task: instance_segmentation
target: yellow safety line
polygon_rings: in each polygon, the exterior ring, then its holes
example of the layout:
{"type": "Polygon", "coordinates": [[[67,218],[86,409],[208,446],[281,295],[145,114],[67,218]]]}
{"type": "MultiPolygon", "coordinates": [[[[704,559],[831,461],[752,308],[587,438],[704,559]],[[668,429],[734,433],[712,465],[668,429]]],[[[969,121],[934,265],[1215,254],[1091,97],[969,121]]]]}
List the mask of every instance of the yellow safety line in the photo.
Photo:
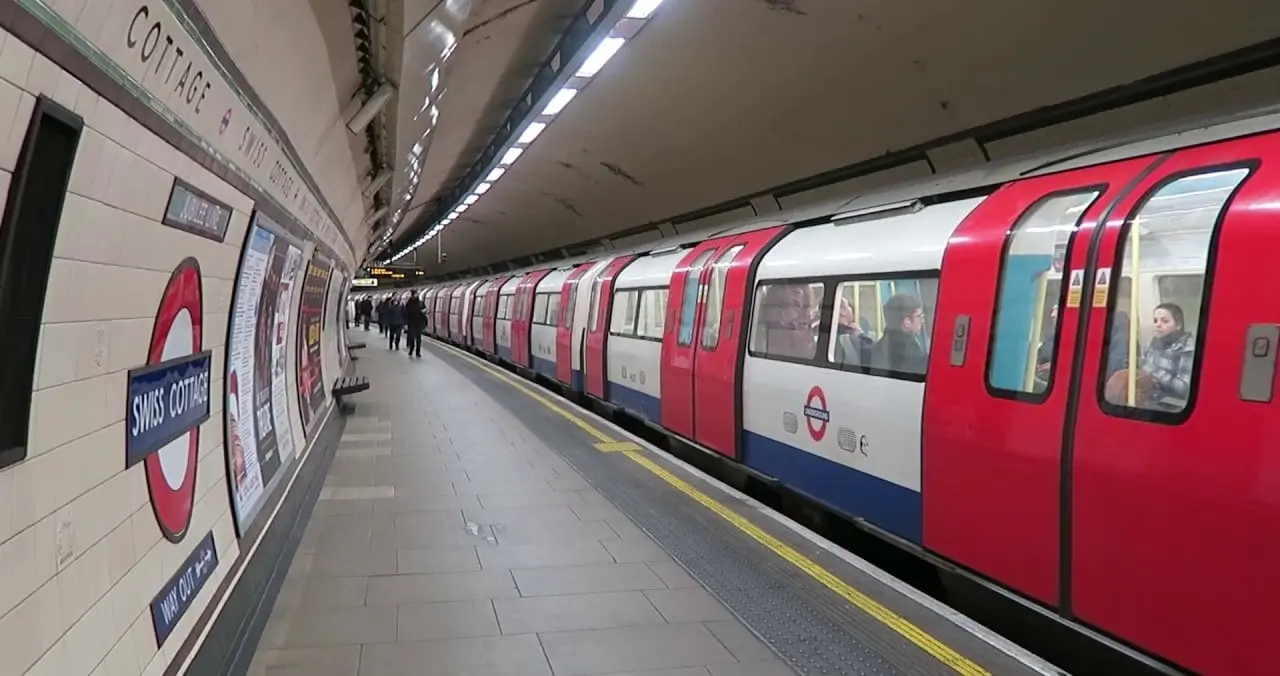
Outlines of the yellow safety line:
{"type": "Polygon", "coordinates": [[[753,523],[646,457],[639,446],[633,442],[615,440],[589,423],[501,371],[497,367],[449,345],[443,346],[483,366],[489,373],[511,385],[600,441],[593,446],[603,452],[619,452],[725,520],[784,560],[792,564],[826,587],[957,672],[966,676],[991,676],[989,672],[883,605],[854,588],[793,548],[764,531],[753,523]]]}

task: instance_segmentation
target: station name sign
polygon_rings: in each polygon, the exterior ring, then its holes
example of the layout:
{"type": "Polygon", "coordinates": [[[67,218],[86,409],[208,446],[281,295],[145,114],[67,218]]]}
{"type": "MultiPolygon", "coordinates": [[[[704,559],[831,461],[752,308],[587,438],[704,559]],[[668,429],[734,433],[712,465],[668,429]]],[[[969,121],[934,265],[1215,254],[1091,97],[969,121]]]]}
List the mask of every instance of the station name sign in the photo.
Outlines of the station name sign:
{"type": "Polygon", "coordinates": [[[374,287],[378,286],[378,280],[375,278],[354,278],[352,281],[352,287],[374,287]]]}
{"type": "Polygon", "coordinates": [[[191,606],[193,602],[219,564],[212,530],[197,545],[176,573],[161,589],[151,603],[151,612],[157,645],[162,647],[175,627],[191,606]]]}
{"type": "Polygon", "coordinates": [[[199,353],[131,370],[128,374],[128,387],[126,433],[126,468],[134,465],[209,419],[211,414],[210,387],[212,352],[207,350],[199,353]]]}
{"type": "Polygon", "coordinates": [[[175,177],[165,214],[162,222],[168,226],[219,242],[224,241],[232,213],[231,207],[213,198],[191,185],[175,177]]]}

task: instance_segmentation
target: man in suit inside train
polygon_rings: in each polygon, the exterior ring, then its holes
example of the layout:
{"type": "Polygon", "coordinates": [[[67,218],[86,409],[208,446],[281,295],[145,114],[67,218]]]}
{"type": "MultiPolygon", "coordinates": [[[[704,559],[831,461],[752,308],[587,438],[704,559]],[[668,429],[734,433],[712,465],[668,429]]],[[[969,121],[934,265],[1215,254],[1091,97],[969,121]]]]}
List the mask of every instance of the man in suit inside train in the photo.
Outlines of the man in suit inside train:
{"type": "Polygon", "coordinates": [[[920,341],[925,325],[925,317],[921,301],[913,295],[905,293],[893,294],[884,306],[885,331],[883,335],[872,350],[872,368],[885,370],[924,375],[927,365],[927,355],[920,341]]]}

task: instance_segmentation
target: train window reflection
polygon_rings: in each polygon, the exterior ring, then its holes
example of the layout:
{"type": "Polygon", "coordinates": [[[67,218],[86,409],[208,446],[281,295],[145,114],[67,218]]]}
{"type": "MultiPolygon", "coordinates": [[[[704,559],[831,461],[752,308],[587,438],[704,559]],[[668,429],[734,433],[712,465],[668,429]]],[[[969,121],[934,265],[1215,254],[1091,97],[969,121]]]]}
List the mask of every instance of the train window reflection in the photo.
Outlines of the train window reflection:
{"type": "Polygon", "coordinates": [[[1249,174],[1247,167],[1205,172],[1167,182],[1148,193],[1125,225],[1117,260],[1130,288],[1112,301],[1107,334],[1108,360],[1122,361],[1122,368],[1105,368],[1102,389],[1104,407],[1109,413],[1123,415],[1141,412],[1143,418],[1158,419],[1163,415],[1176,416],[1188,408],[1194,395],[1195,363],[1199,357],[1198,340],[1204,308],[1203,288],[1211,240],[1232,195],[1249,174]]]}
{"type": "Polygon", "coordinates": [[[614,298],[612,315],[609,326],[609,333],[616,335],[628,335],[633,334],[635,330],[638,292],[634,290],[624,290],[616,293],[614,298]]]}
{"type": "MultiPolygon", "coordinates": [[[[1097,189],[1046,197],[1030,207],[1010,230],[1006,240],[997,289],[997,299],[986,375],[988,386],[993,390],[1025,400],[1042,400],[1047,394],[1053,379],[1059,314],[1063,298],[1061,293],[1063,269],[1070,243],[1086,211],[1102,192],[1097,189]]],[[[1084,271],[1076,271],[1083,278],[1084,271]]]]}
{"type": "Polygon", "coordinates": [[[818,315],[825,293],[825,286],[819,282],[787,282],[761,285],[757,291],[753,315],[754,319],[750,344],[753,355],[807,360],[813,358],[816,352],[818,315]]]}
{"type": "Polygon", "coordinates": [[[510,320],[510,304],[511,294],[506,294],[499,297],[497,319],[504,320],[510,320]]]}
{"type": "Polygon", "coordinates": [[[560,292],[553,292],[545,294],[547,307],[546,314],[545,323],[552,326],[558,325],[560,313],[560,292]]]}
{"type": "Polygon", "coordinates": [[[636,336],[661,340],[663,335],[668,294],[668,289],[645,289],[640,295],[638,318],[636,324],[636,336]]]}
{"type": "Polygon", "coordinates": [[[597,331],[600,311],[600,291],[603,281],[602,277],[598,277],[593,281],[589,304],[589,318],[588,331],[592,333],[597,331]]]}
{"type": "Polygon", "coordinates": [[[743,249],[745,245],[737,245],[724,252],[714,263],[708,283],[707,301],[700,347],[704,349],[713,349],[718,345],[724,296],[728,271],[734,257],[743,249]]]}
{"type": "Polygon", "coordinates": [[[537,324],[547,324],[548,298],[549,294],[536,294],[534,300],[532,319],[532,323],[537,324]]]}
{"type": "Polygon", "coordinates": [[[686,347],[692,344],[694,332],[694,323],[696,315],[698,292],[700,285],[701,274],[706,262],[714,252],[713,248],[698,255],[687,269],[682,291],[680,306],[680,318],[678,328],[677,342],[679,346],[686,347]]]}

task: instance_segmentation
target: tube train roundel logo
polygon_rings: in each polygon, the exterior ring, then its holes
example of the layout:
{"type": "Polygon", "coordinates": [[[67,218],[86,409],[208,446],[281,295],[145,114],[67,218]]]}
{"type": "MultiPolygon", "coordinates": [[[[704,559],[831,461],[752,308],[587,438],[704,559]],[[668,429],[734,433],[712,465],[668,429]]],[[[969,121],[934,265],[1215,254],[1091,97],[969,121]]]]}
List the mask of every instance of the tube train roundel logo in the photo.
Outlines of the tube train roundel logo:
{"type": "Polygon", "coordinates": [[[146,365],[129,371],[129,391],[126,427],[126,468],[140,462],[144,463],[148,493],[158,525],[166,539],[177,543],[184,538],[190,527],[195,498],[201,424],[210,418],[210,391],[211,352],[203,351],[202,279],[198,261],[188,257],[174,269],[163,293],[153,326],[146,365]]]}
{"type": "Polygon", "coordinates": [[[808,431],[813,441],[821,441],[825,435],[830,418],[830,413],[828,409],[825,394],[821,388],[815,385],[809,390],[803,410],[808,431]]]}

